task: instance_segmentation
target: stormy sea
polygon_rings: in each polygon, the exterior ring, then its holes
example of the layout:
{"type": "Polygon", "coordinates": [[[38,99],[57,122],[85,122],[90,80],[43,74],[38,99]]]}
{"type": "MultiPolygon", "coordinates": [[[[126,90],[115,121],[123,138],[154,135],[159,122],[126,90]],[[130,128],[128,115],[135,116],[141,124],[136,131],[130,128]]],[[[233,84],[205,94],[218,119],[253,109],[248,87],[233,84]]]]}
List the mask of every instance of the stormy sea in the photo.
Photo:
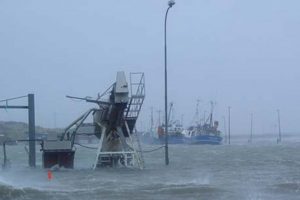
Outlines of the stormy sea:
{"type": "MultiPolygon", "coordinates": [[[[164,165],[164,148],[144,154],[145,166],[144,170],[123,168],[113,169],[100,169],[93,171],[91,167],[96,155],[95,150],[85,148],[78,146],[75,157],[75,169],[60,169],[53,172],[53,176],[50,181],[47,176],[47,170],[41,167],[41,153],[37,152],[37,169],[28,168],[28,160],[24,144],[7,147],[7,154],[10,161],[10,168],[0,170],[0,199],[7,200],[13,199],[36,200],[44,200],[53,199],[57,200],[108,199],[118,200],[125,199],[144,199],[174,199],[195,199],[254,200],[258,199],[287,200],[293,200],[300,199],[300,137],[292,137],[284,139],[281,144],[276,144],[275,139],[262,138],[249,145],[244,137],[234,139],[230,145],[169,145],[170,159],[169,167],[164,165]]],[[[142,145],[143,150],[150,150],[159,147],[158,145],[142,145]]],[[[3,151],[1,150],[1,162],[3,162],[3,151]]]]}

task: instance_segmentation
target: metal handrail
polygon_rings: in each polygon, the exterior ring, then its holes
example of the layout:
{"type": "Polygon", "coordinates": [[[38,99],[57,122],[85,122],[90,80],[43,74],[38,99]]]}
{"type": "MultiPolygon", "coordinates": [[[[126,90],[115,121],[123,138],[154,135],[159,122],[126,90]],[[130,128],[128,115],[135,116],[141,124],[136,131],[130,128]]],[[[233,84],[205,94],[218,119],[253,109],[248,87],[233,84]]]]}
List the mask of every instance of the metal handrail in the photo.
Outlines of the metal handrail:
{"type": "Polygon", "coordinates": [[[40,139],[33,139],[35,140],[29,139],[23,139],[21,140],[5,140],[2,145],[3,147],[3,161],[2,168],[6,168],[7,166],[7,164],[9,160],[7,158],[6,147],[6,143],[11,142],[28,142],[35,141],[33,142],[40,141],[42,146],[43,146],[44,140],[40,139]]]}

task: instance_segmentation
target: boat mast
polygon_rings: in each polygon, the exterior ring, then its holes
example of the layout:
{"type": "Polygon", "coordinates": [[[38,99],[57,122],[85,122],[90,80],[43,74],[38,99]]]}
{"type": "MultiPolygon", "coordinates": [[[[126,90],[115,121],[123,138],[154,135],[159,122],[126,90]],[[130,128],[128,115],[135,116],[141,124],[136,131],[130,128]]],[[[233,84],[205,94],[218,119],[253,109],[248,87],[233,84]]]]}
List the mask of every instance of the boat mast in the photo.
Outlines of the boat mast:
{"type": "Polygon", "coordinates": [[[201,123],[199,113],[199,107],[200,101],[198,98],[196,106],[195,121],[197,125],[201,125],[201,123]]]}
{"type": "Polygon", "coordinates": [[[209,102],[211,103],[211,107],[210,120],[209,118],[210,122],[210,127],[214,126],[213,125],[213,120],[212,122],[213,114],[214,105],[213,101],[209,102]]]}
{"type": "Polygon", "coordinates": [[[161,112],[163,111],[159,110],[158,111],[158,126],[161,126],[161,112]]]}
{"type": "Polygon", "coordinates": [[[181,114],[181,126],[183,126],[183,120],[184,116],[185,115],[181,114]]]}
{"type": "Polygon", "coordinates": [[[151,107],[151,113],[150,126],[150,131],[152,135],[153,132],[154,121],[153,118],[153,107],[151,107]]]}
{"type": "Polygon", "coordinates": [[[171,102],[170,105],[168,116],[167,120],[168,118],[168,125],[170,122],[171,113],[173,112],[173,102],[171,102]]]}

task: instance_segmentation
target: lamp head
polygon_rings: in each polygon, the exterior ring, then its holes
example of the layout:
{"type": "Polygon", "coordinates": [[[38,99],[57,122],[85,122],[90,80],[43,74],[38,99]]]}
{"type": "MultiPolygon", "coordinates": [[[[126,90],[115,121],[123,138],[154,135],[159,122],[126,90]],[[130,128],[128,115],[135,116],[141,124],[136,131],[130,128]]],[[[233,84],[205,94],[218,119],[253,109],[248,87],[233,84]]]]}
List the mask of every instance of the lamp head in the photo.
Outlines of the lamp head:
{"type": "Polygon", "coordinates": [[[173,0],[169,0],[168,3],[169,7],[173,7],[171,6],[175,5],[175,1],[173,0]]]}

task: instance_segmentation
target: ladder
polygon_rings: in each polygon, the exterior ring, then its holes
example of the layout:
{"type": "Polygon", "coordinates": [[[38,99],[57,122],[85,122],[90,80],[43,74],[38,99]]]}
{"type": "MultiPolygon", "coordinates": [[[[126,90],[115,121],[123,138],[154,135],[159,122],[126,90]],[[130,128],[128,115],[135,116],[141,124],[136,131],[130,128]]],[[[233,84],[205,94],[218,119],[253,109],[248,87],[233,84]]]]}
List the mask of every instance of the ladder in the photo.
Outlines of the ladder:
{"type": "Polygon", "coordinates": [[[140,72],[135,72],[137,73],[130,73],[130,87],[131,97],[128,105],[125,111],[124,119],[125,117],[127,131],[132,143],[132,145],[137,143],[137,150],[136,154],[138,157],[138,161],[141,168],[144,168],[144,159],[143,155],[140,141],[135,128],[135,124],[141,110],[145,97],[145,80],[144,73],[140,72]]]}
{"type": "Polygon", "coordinates": [[[145,82],[144,73],[140,72],[136,72],[138,73],[130,73],[130,85],[131,97],[127,107],[125,111],[125,120],[128,119],[137,119],[141,110],[142,105],[145,98],[145,82]]]}
{"type": "MultiPolygon", "coordinates": [[[[136,131],[132,133],[134,134],[129,134],[129,137],[131,144],[131,146],[137,161],[137,163],[140,169],[143,169],[144,167],[144,157],[143,157],[141,145],[138,137],[136,133],[136,132],[136,131]],[[136,147],[135,144],[137,144],[137,148],[136,147]],[[139,149],[137,150],[135,149],[139,149]]],[[[125,121],[125,126],[128,132],[129,133],[131,133],[130,132],[127,121],[125,121]]]]}
{"type": "Polygon", "coordinates": [[[133,137],[136,142],[138,146],[138,153],[140,160],[142,168],[144,168],[145,164],[143,153],[141,146],[141,145],[138,134],[136,130],[136,128],[133,132],[133,137]]]}

